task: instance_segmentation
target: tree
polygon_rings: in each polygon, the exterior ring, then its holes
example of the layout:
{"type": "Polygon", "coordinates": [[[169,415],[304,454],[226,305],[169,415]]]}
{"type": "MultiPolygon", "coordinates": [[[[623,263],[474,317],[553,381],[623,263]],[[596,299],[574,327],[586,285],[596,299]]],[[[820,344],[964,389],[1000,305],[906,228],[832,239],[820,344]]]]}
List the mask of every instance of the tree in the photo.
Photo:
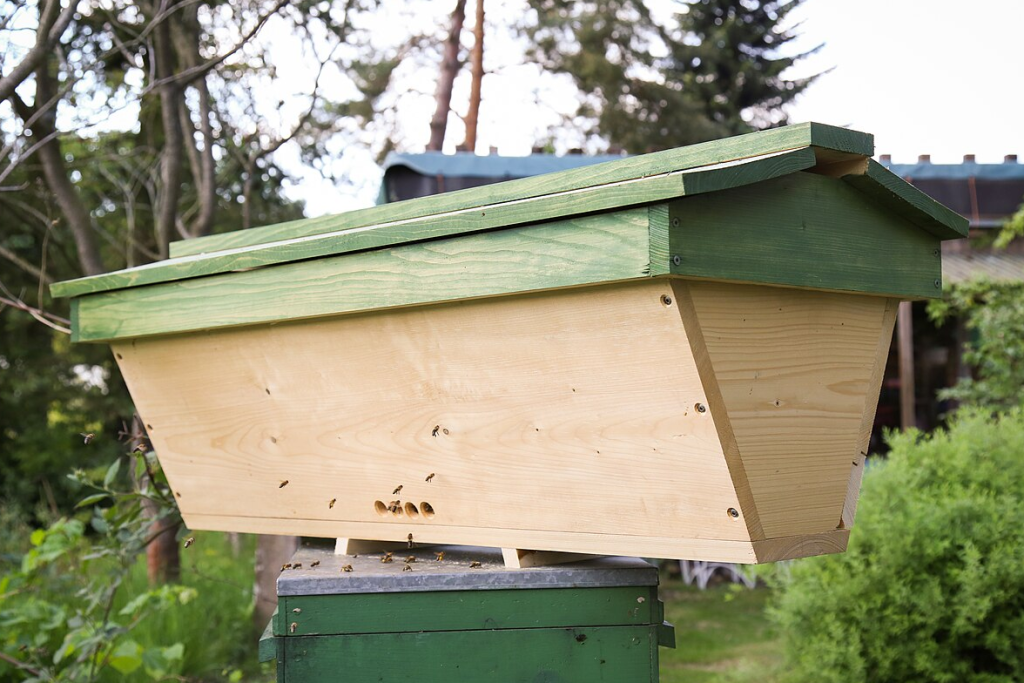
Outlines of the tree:
{"type": "MultiPolygon", "coordinates": [[[[61,305],[48,299],[48,283],[165,258],[172,240],[301,217],[301,207],[283,197],[286,174],[274,161],[274,153],[290,142],[309,155],[323,154],[328,140],[362,126],[373,113],[375,71],[388,72],[390,61],[373,53],[365,30],[354,25],[375,3],[353,0],[337,3],[279,0],[184,1],[128,0],[35,0],[28,3],[0,0],[0,212],[5,217],[0,247],[2,299],[49,321],[44,311],[61,305]],[[294,39],[307,62],[320,66],[313,81],[286,92],[264,32],[269,29],[294,39]],[[327,80],[347,97],[331,100],[322,93],[327,80]]],[[[133,412],[116,369],[105,349],[77,346],[10,307],[3,311],[4,347],[0,352],[0,474],[3,493],[31,509],[42,499],[55,512],[65,508],[70,494],[60,486],[72,461],[87,466],[111,457],[114,439],[89,439],[92,433],[110,436],[132,422],[133,412]]],[[[157,573],[175,570],[166,557],[156,562],[157,573]]]]}
{"type": "Polygon", "coordinates": [[[669,80],[682,82],[683,86],[700,104],[705,117],[733,135],[785,124],[787,117],[783,108],[808,87],[816,77],[791,80],[782,77],[785,71],[820,48],[794,55],[787,55],[787,45],[796,37],[792,28],[785,28],[787,16],[805,0],[696,0],[688,5],[679,18],[680,39],[671,43],[673,65],[664,73],[669,80]]]}
{"type": "Polygon", "coordinates": [[[781,71],[805,55],[789,57],[778,56],[794,35],[778,27],[799,0],[785,4],[752,0],[707,0],[694,4],[682,3],[676,21],[659,21],[642,0],[595,0],[579,3],[562,0],[529,0],[538,20],[525,31],[534,45],[531,55],[548,71],[570,75],[584,97],[573,119],[588,139],[604,138],[610,145],[638,153],[695,143],[785,121],[780,108],[814,79],[792,82],[781,79],[781,71]]]}

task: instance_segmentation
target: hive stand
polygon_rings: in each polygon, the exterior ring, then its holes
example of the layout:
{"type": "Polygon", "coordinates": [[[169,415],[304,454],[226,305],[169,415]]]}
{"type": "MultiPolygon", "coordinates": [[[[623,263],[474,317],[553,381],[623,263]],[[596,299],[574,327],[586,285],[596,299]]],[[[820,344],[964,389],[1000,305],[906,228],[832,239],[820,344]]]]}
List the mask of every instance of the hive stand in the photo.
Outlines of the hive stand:
{"type": "Polygon", "coordinates": [[[289,564],[300,568],[283,570],[277,584],[278,610],[260,641],[261,661],[277,660],[277,683],[306,683],[343,680],[347,683],[487,681],[559,681],[563,683],[637,683],[658,681],[658,646],[674,647],[674,629],[664,621],[663,606],[657,597],[658,572],[652,565],[634,558],[607,557],[556,567],[506,569],[496,549],[439,545],[428,550],[422,549],[337,555],[328,548],[300,548],[289,564]]]}

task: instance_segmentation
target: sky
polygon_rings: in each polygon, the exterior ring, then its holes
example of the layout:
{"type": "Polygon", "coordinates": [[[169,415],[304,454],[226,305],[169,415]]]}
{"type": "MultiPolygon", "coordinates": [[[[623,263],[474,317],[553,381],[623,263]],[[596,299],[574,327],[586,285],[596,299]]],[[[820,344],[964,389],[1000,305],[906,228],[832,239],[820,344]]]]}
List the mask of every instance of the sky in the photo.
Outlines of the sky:
{"type": "MultiPolygon", "coordinates": [[[[824,46],[792,70],[791,77],[823,74],[788,110],[791,122],[815,121],[873,133],[877,154],[890,154],[895,163],[913,163],[921,154],[929,154],[933,163],[959,163],[965,154],[975,154],[979,163],[999,163],[1007,153],[1024,156],[1024,0],[807,0],[791,16],[799,25],[796,52],[824,46]]],[[[558,122],[549,108],[537,107],[538,101],[564,102],[570,89],[555,78],[540,75],[531,67],[520,66],[515,45],[487,43],[488,70],[501,75],[485,76],[478,153],[495,146],[500,155],[527,155],[535,140],[558,122]]],[[[358,187],[337,188],[308,172],[290,191],[293,197],[305,199],[309,216],[354,209],[374,202],[380,172],[367,157],[353,166],[363,181],[358,187]]],[[[427,123],[434,108],[432,76],[428,72],[417,77],[414,94],[397,104],[396,116],[407,130],[401,146],[407,151],[422,151],[428,136],[427,123]]],[[[468,75],[464,72],[456,83],[452,106],[464,108],[468,95],[468,75]]],[[[501,12],[514,13],[519,3],[488,3],[488,20],[502,21],[501,12]]],[[[460,122],[452,118],[447,149],[462,136],[460,122]]],[[[428,4],[444,14],[451,3],[437,0],[428,4]]],[[[285,158],[287,167],[300,170],[285,158]]],[[[473,15],[468,11],[467,30],[473,15]]]]}

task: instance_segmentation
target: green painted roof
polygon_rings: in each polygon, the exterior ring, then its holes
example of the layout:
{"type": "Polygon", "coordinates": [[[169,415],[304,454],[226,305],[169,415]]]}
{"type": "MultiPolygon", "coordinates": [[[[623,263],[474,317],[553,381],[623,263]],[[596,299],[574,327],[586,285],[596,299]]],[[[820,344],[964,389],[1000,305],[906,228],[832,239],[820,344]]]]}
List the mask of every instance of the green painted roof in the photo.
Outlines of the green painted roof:
{"type": "Polygon", "coordinates": [[[966,220],[937,203],[868,158],[874,152],[871,135],[820,124],[801,124],[549,174],[330,216],[172,243],[171,259],[130,269],[54,284],[50,289],[55,297],[72,297],[184,280],[458,236],[641,206],[748,185],[810,169],[841,178],[870,198],[942,240],[966,236],[966,220]]]}

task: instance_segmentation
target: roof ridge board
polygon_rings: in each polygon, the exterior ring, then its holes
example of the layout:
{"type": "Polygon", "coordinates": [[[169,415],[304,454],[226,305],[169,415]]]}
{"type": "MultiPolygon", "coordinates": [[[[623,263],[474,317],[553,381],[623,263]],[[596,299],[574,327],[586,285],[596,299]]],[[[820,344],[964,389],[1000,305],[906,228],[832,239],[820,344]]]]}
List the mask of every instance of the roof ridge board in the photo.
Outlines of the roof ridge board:
{"type": "Polygon", "coordinates": [[[51,285],[51,294],[56,297],[68,297],[194,278],[291,262],[493,230],[578,215],[614,210],[743,185],[814,167],[817,159],[812,147],[771,153],[737,162],[727,162],[528,198],[513,200],[488,206],[486,211],[472,208],[313,235],[177,258],[51,285]]]}
{"type": "Polygon", "coordinates": [[[536,197],[552,192],[580,189],[674,171],[685,170],[715,163],[804,147],[809,145],[868,156],[874,152],[873,136],[866,133],[815,123],[803,123],[637,156],[624,158],[557,172],[362,209],[344,213],[174,242],[170,246],[172,258],[276,241],[284,239],[332,232],[379,223],[384,215],[399,219],[417,218],[453,210],[477,208],[498,202],[536,197]]]}
{"type": "Polygon", "coordinates": [[[843,180],[858,190],[889,203],[892,208],[918,226],[943,240],[960,239],[968,236],[969,220],[948,208],[872,159],[869,159],[864,173],[842,176],[843,180]]]}

